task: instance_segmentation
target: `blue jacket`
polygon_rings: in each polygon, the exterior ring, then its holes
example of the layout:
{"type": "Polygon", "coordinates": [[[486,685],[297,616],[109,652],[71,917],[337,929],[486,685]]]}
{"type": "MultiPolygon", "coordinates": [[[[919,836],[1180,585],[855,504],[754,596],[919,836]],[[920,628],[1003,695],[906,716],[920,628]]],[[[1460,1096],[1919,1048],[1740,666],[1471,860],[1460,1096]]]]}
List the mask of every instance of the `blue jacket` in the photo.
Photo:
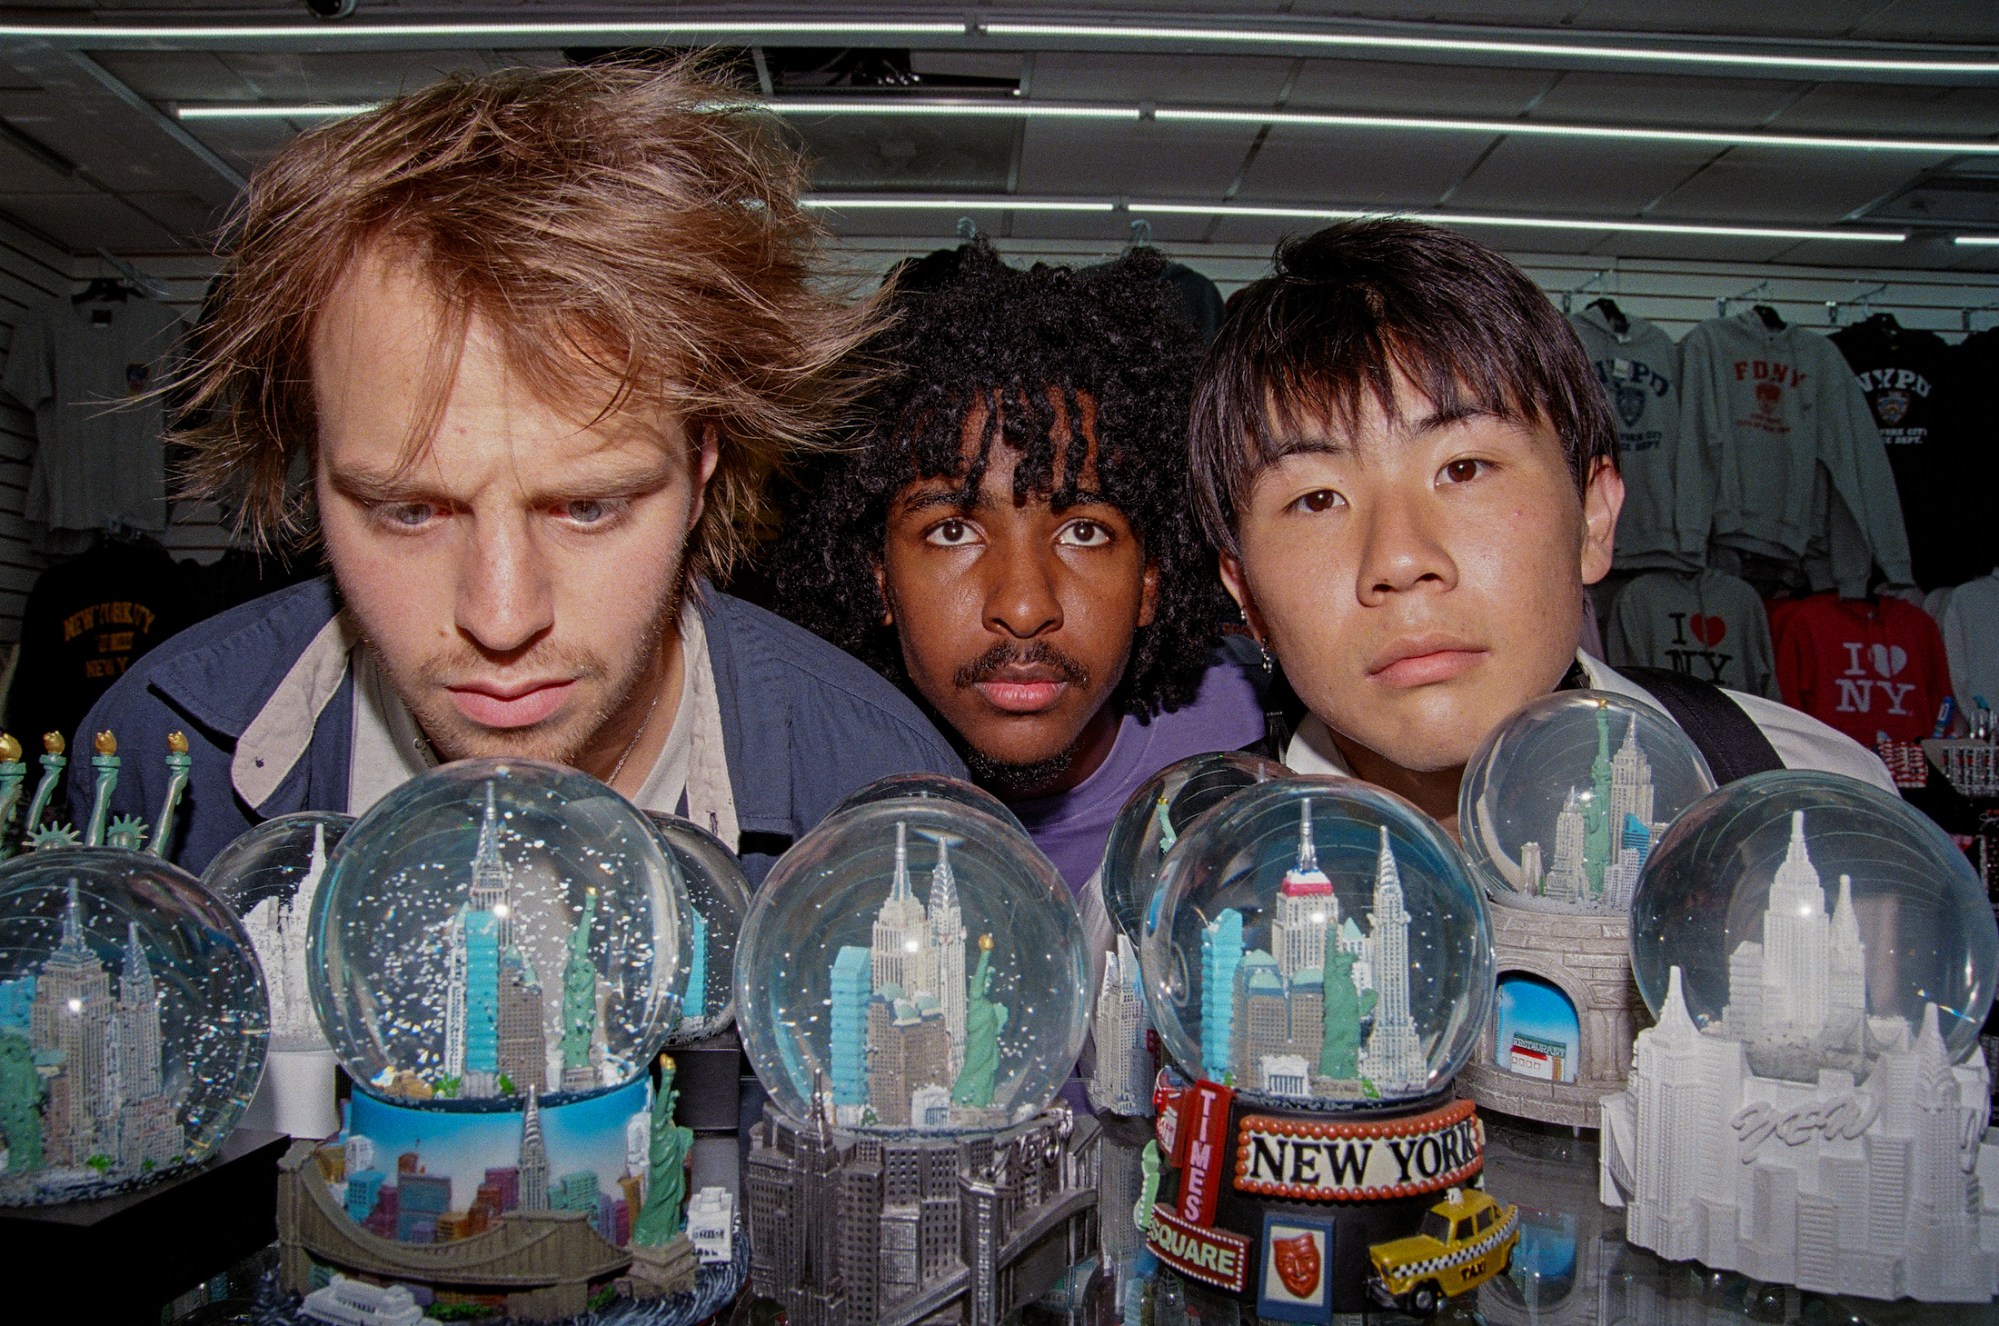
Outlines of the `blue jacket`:
{"type": "MultiPolygon", "coordinates": [[[[144,656],[95,705],[85,720],[70,769],[69,802],[78,821],[89,814],[93,794],[88,735],[109,728],[118,739],[122,764],[111,810],[156,822],[166,787],[166,737],[175,729],[187,734],[193,763],[169,857],[198,874],[234,838],[268,817],[305,810],[346,810],[353,723],[353,679],[344,655],[309,649],[334,620],[340,603],[330,578],[318,578],[243,605],[179,634],[144,656]],[[237,760],[239,746],[254,724],[297,734],[271,757],[237,760]]],[[[865,665],[801,628],[704,584],[699,599],[713,668],[745,869],[758,885],[778,854],[850,793],[889,773],[931,771],[964,777],[961,760],[907,699],[865,665]]]]}

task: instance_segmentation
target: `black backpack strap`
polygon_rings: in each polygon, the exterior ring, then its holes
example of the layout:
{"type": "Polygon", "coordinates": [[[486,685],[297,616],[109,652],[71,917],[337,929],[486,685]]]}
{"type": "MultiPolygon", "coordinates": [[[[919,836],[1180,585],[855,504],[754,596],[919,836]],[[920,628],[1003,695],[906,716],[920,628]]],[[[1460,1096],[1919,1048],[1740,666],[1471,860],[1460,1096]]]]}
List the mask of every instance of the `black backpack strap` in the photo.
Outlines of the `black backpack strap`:
{"type": "Polygon", "coordinates": [[[1704,757],[1719,786],[1755,774],[1785,767],[1769,740],[1749,715],[1717,686],[1693,676],[1655,667],[1622,667],[1618,673],[1644,688],[1684,731],[1704,757]]]}

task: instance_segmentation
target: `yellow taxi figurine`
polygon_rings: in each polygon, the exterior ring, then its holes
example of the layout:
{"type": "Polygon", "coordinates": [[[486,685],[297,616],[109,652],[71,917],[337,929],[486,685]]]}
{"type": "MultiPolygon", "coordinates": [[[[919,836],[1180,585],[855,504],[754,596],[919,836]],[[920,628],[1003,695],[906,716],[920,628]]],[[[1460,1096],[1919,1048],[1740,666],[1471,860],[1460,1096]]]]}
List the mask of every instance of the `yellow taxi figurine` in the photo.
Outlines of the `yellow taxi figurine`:
{"type": "Polygon", "coordinates": [[[1444,1298],[1462,1294],[1507,1271],[1519,1236],[1517,1208],[1499,1202],[1481,1189],[1454,1187],[1425,1214],[1420,1233],[1369,1247],[1374,1273],[1367,1284],[1371,1295],[1383,1305],[1421,1316],[1433,1314],[1444,1298]]]}

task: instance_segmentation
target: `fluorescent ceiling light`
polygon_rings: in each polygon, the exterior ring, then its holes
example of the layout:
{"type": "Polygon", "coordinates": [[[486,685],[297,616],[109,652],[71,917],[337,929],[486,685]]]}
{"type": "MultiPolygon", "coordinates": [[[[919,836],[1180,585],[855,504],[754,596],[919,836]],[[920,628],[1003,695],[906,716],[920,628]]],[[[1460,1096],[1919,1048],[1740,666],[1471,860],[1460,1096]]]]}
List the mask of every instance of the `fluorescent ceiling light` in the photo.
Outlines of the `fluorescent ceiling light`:
{"type": "Polygon", "coordinates": [[[131,26],[99,25],[0,24],[0,39],[96,42],[159,41],[200,44],[247,40],[301,40],[317,45],[388,38],[550,38],[629,37],[726,39],[731,37],[820,36],[912,37],[917,36],[965,36],[967,29],[963,22],[809,21],[659,21],[636,19],[604,22],[477,22],[247,25],[241,24],[131,26]]]}
{"type": "Polygon", "coordinates": [[[1898,139],[1806,134],[1777,134],[1755,131],[1690,130],[1639,126],[1589,125],[1520,120],[1457,119],[1278,110],[1173,108],[1162,106],[1155,110],[1156,120],[1175,121],[1396,129],[1598,139],[1852,150],[1884,150],[1966,154],[1999,153],[1999,142],[1982,140],[1898,139]]]}
{"type": "Polygon", "coordinates": [[[1960,235],[1955,237],[1954,243],[1959,245],[1976,246],[1990,246],[1999,245],[1999,235],[1960,235]]]}
{"type": "Polygon", "coordinates": [[[1639,233],[1726,238],[1759,238],[1877,243],[1898,243],[1908,238],[1905,232],[1824,228],[1633,221],[1619,218],[1574,218],[1416,210],[1133,200],[1123,204],[1109,200],[1015,198],[1003,195],[942,198],[930,196],[848,196],[821,194],[804,198],[805,206],[823,210],[870,210],[1086,212],[1103,213],[1121,210],[1133,215],[1239,216],[1282,219],[1343,220],[1395,216],[1442,225],[1639,233]]]}
{"type": "Polygon", "coordinates": [[[324,104],[298,104],[224,103],[174,107],[174,116],[181,121],[216,120],[339,118],[363,113],[375,109],[376,103],[324,104]]]}
{"type": "MultiPolygon", "coordinates": [[[[1532,121],[1384,116],[1347,113],[1159,106],[1152,113],[1158,122],[1172,123],[1278,124],[1306,128],[1362,128],[1631,141],[1648,141],[1834,150],[1908,151],[1934,155],[1999,154],[1999,141],[1968,139],[1908,139],[1659,128],[1644,126],[1588,125],[1532,121]]],[[[943,118],[1022,118],[1139,122],[1145,117],[1142,107],[1017,99],[965,100],[823,97],[748,102],[784,115],[943,118]]],[[[182,120],[335,117],[370,110],[369,104],[335,105],[211,103],[179,106],[175,114],[182,120]]]]}
{"type": "Polygon", "coordinates": [[[1116,210],[1117,205],[1109,200],[1041,199],[1000,195],[965,198],[936,197],[927,195],[899,196],[867,196],[811,195],[800,200],[805,207],[823,210],[879,210],[968,211],[997,210],[1056,213],[1061,212],[1108,213],[1116,210]]]}
{"type": "Polygon", "coordinates": [[[1999,60],[1970,61],[1908,58],[1785,55],[1693,49],[1493,38],[1454,38],[1322,31],[1044,23],[989,22],[979,26],[993,36],[1163,42],[1189,42],[1260,47],[1398,50],[1436,53],[1552,57],[1594,62],[1609,61],[1661,62],[1680,65],[1710,65],[1804,71],[1864,73],[1999,74],[1999,60]]]}

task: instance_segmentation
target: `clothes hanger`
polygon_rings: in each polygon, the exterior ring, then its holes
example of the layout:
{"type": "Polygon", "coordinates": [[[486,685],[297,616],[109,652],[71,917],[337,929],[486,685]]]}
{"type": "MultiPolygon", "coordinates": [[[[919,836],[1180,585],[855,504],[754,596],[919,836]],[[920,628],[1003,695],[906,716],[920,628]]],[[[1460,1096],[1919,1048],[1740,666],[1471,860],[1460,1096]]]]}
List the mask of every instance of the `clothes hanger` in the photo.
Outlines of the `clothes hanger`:
{"type": "Polygon", "coordinates": [[[1757,304],[1752,306],[1752,310],[1770,331],[1783,331],[1787,325],[1784,319],[1772,306],[1765,304],[1757,304]]]}
{"type": "Polygon", "coordinates": [[[1587,307],[1602,312],[1614,333],[1621,336],[1628,333],[1630,329],[1629,318],[1609,296],[1594,299],[1587,307]]]}

